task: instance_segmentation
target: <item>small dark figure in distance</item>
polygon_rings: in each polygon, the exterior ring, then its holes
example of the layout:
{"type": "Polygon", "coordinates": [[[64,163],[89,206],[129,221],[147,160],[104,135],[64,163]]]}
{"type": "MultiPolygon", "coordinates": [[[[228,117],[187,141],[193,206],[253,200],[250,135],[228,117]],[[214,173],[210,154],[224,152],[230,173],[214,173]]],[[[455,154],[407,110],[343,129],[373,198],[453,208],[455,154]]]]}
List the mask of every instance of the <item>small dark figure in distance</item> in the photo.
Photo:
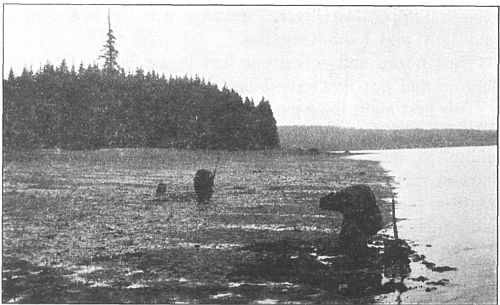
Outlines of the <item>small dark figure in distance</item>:
{"type": "Polygon", "coordinates": [[[367,252],[367,240],[378,232],[382,227],[382,219],[380,211],[377,205],[375,196],[372,190],[367,185],[353,185],[336,192],[325,196],[320,199],[320,209],[336,211],[343,214],[343,219],[341,231],[339,237],[339,245],[346,250],[346,253],[351,256],[360,256],[367,252]]]}
{"type": "Polygon", "coordinates": [[[212,196],[213,192],[214,181],[215,175],[209,170],[205,169],[201,169],[196,172],[194,180],[194,186],[197,197],[197,203],[208,203],[212,196]]]}
{"type": "Polygon", "coordinates": [[[166,185],[162,180],[158,185],[155,196],[157,197],[161,197],[161,196],[165,195],[166,191],[166,185]]]}

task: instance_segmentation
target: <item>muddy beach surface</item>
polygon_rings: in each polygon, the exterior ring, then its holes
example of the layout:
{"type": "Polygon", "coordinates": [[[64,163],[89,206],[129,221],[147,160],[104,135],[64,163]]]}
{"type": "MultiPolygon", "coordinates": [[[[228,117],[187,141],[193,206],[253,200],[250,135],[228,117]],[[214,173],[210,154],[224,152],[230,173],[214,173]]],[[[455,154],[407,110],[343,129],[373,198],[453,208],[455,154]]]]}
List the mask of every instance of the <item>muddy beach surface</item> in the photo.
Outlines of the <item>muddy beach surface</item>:
{"type": "Polygon", "coordinates": [[[2,302],[7,303],[277,303],[283,302],[318,303],[359,303],[374,302],[376,296],[398,290],[428,288],[423,283],[417,287],[400,286],[398,278],[407,274],[407,260],[424,260],[416,254],[408,252],[402,260],[390,262],[380,253],[385,237],[377,236],[365,258],[355,262],[342,255],[336,244],[342,218],[340,214],[318,210],[319,197],[327,193],[355,183],[368,184],[375,193],[386,224],[390,221],[390,189],[387,175],[377,162],[346,159],[330,155],[293,155],[269,152],[201,152],[148,149],[114,149],[94,151],[68,151],[42,150],[26,152],[3,152],[3,277],[2,302]],[[201,168],[212,169],[220,156],[220,162],[215,181],[215,192],[210,205],[197,205],[193,188],[194,173],[201,168]],[[161,198],[154,198],[154,192],[161,179],[167,186],[167,193],[161,198]]]}

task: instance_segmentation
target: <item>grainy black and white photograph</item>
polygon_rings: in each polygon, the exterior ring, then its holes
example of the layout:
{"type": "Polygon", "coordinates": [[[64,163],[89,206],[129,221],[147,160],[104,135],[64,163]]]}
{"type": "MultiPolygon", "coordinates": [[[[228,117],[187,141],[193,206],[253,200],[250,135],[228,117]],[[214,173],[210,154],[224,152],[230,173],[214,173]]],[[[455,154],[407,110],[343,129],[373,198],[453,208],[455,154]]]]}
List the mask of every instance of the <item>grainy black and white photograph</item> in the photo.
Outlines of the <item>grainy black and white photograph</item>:
{"type": "Polygon", "coordinates": [[[2,175],[2,303],[285,304],[497,304],[498,251],[498,102],[499,6],[480,5],[423,5],[161,4],[3,3],[2,175]]]}

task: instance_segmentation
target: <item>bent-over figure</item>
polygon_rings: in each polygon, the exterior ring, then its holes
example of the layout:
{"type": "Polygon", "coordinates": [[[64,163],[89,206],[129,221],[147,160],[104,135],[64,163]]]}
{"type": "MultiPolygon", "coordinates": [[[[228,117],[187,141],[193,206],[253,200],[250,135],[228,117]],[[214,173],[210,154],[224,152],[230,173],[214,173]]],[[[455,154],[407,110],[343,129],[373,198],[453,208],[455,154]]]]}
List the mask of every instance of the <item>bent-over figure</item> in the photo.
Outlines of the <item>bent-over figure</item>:
{"type": "Polygon", "coordinates": [[[344,248],[349,255],[358,255],[363,253],[367,248],[367,239],[376,234],[382,227],[382,219],[380,211],[377,205],[375,196],[371,188],[365,185],[353,185],[325,196],[320,199],[320,209],[336,211],[343,214],[343,219],[341,231],[339,237],[339,245],[344,248]]]}
{"type": "Polygon", "coordinates": [[[213,192],[214,181],[215,175],[209,170],[205,169],[201,169],[196,172],[194,180],[194,186],[197,197],[197,203],[208,203],[212,196],[213,192]]]}

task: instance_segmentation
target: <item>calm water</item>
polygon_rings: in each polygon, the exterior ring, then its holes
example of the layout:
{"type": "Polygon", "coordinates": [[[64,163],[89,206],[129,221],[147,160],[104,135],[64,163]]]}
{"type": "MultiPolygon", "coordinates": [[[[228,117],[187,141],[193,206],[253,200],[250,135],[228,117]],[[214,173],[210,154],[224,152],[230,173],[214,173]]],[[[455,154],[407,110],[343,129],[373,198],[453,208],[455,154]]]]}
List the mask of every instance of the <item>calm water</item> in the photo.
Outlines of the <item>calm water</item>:
{"type": "MultiPolygon", "coordinates": [[[[399,237],[411,242],[412,248],[438,266],[452,266],[459,270],[440,273],[431,271],[420,263],[411,263],[412,277],[423,276],[434,282],[443,279],[449,280],[449,284],[442,286],[434,286],[437,290],[425,293],[425,287],[433,287],[420,282],[404,281],[410,287],[423,284],[423,288],[409,290],[401,295],[403,303],[496,303],[497,297],[496,281],[497,277],[497,207],[496,146],[479,147],[412,149],[377,151],[372,154],[354,156],[350,158],[381,161],[381,166],[393,175],[397,183],[397,217],[402,219],[398,222],[399,237]]],[[[379,302],[394,302],[396,295],[386,295],[379,298],[379,302]]]]}

